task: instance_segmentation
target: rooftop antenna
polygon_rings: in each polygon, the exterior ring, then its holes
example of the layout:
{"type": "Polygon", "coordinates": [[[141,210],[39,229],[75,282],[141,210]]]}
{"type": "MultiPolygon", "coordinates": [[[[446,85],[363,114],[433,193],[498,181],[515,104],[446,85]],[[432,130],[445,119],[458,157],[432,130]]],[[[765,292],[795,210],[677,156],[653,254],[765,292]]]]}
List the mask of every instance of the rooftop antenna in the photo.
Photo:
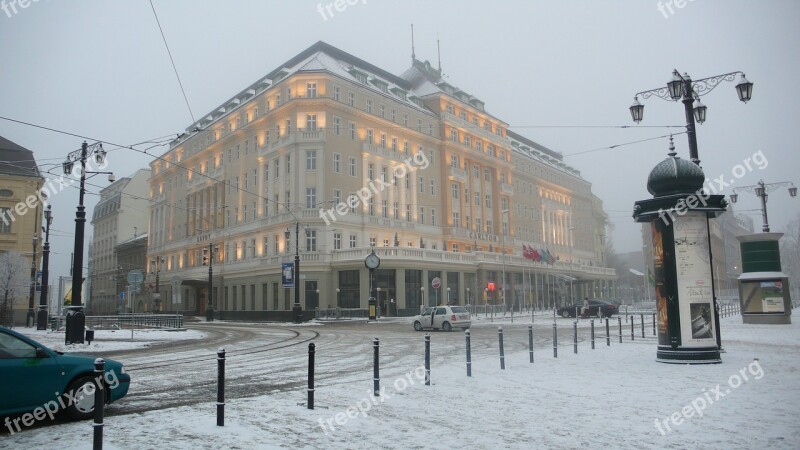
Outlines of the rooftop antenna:
{"type": "Polygon", "coordinates": [[[414,39],[414,31],[413,22],[411,25],[411,33],[412,51],[412,64],[415,59],[414,39]]]}

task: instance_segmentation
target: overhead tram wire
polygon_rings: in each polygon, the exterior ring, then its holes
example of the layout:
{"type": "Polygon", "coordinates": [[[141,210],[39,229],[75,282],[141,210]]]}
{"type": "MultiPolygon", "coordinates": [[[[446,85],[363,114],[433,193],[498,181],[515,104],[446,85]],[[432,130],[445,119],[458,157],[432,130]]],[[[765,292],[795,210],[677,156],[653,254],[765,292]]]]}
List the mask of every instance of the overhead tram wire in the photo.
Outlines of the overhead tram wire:
{"type": "Polygon", "coordinates": [[[188,110],[193,123],[197,122],[193,113],[186,94],[178,72],[172,55],[169,47],[162,27],[156,11],[153,4],[152,0],[149,1],[150,5],[157,23],[160,32],[167,51],[175,74],[185,101],[188,110]]]}
{"type": "Polygon", "coordinates": [[[685,131],[674,133],[650,138],[627,142],[593,149],[566,154],[562,157],[566,157],[579,155],[598,151],[615,149],[619,147],[631,145],[655,140],[667,138],[673,136],[688,133],[685,131]]]}

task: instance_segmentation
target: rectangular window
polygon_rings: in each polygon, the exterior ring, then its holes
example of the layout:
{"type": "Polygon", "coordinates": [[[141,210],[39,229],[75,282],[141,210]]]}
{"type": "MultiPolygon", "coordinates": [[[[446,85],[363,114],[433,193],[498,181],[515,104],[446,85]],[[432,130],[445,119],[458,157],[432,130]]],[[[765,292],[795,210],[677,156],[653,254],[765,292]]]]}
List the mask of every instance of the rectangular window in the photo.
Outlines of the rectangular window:
{"type": "Polygon", "coordinates": [[[292,155],[288,154],[286,156],[286,172],[287,174],[291,173],[291,156],[292,155]]]}
{"type": "Polygon", "coordinates": [[[372,113],[372,100],[370,99],[366,99],[366,112],[371,113],[372,113]]]}
{"type": "Polygon", "coordinates": [[[316,160],[317,154],[316,150],[308,150],[310,151],[306,151],[306,170],[316,170],[316,160]]]}
{"type": "Polygon", "coordinates": [[[431,179],[430,182],[430,194],[432,195],[436,195],[436,181],[433,179],[431,179]]]}
{"type": "Polygon", "coordinates": [[[333,131],[335,135],[340,135],[341,133],[341,118],[337,116],[333,116],[333,131]]]}
{"type": "Polygon", "coordinates": [[[452,223],[453,227],[459,228],[461,227],[460,218],[460,213],[458,212],[453,212],[452,215],[452,223]]]}
{"type": "Polygon", "coordinates": [[[381,132],[380,140],[380,144],[382,148],[386,148],[387,143],[387,139],[386,134],[382,133],[381,132]]]}
{"type": "Polygon", "coordinates": [[[374,163],[368,163],[368,180],[374,180],[374,163]]]}
{"type": "Polygon", "coordinates": [[[485,196],[485,205],[487,208],[491,208],[491,195],[487,194],[485,196]]]}
{"type": "Polygon", "coordinates": [[[309,98],[316,98],[317,96],[317,86],[316,82],[309,82],[307,83],[307,87],[306,96],[309,98]]]}
{"type": "Polygon", "coordinates": [[[410,204],[406,204],[406,206],[405,217],[407,221],[411,221],[412,217],[411,212],[411,206],[410,204]]]}
{"type": "Polygon", "coordinates": [[[349,247],[352,248],[356,248],[357,246],[357,236],[353,234],[350,234],[349,237],[349,247]]]}
{"type": "Polygon", "coordinates": [[[469,136],[465,136],[464,141],[464,146],[472,148],[471,147],[471,137],[469,136]]]}
{"type": "Polygon", "coordinates": [[[338,233],[334,233],[333,237],[334,243],[334,250],[340,250],[341,248],[341,240],[342,236],[341,233],[336,232],[338,233]]]}
{"type": "Polygon", "coordinates": [[[355,177],[356,175],[357,170],[356,163],[356,159],[350,156],[349,161],[349,175],[355,177]]]}
{"type": "Polygon", "coordinates": [[[355,95],[353,92],[349,92],[348,95],[348,105],[351,107],[355,107],[355,95]]]}
{"type": "Polygon", "coordinates": [[[436,225],[436,211],[433,209],[431,209],[431,225],[436,225]]]}
{"type": "Polygon", "coordinates": [[[480,193],[479,191],[475,191],[474,198],[474,202],[475,206],[480,206],[481,202],[481,198],[480,193]]]}
{"type": "Polygon", "coordinates": [[[382,200],[382,215],[384,218],[388,218],[388,201],[386,200],[382,200]]]}
{"type": "Polygon", "coordinates": [[[405,113],[403,115],[403,125],[404,127],[408,127],[408,115],[409,114],[405,113]]]}
{"type": "Polygon", "coordinates": [[[491,181],[491,174],[490,169],[486,168],[485,170],[484,168],[484,180],[487,181],[491,181]]]}
{"type": "Polygon", "coordinates": [[[355,123],[351,123],[353,122],[349,123],[349,133],[350,137],[352,140],[356,140],[357,138],[356,127],[355,123]]]}
{"type": "Polygon", "coordinates": [[[424,193],[425,192],[425,188],[424,177],[422,176],[418,176],[418,190],[420,193],[424,193]]]}
{"type": "Polygon", "coordinates": [[[309,131],[316,131],[317,129],[317,118],[316,114],[307,114],[306,117],[306,130],[309,131]]]}
{"type": "Polygon", "coordinates": [[[317,251],[317,247],[316,242],[317,241],[316,230],[307,230],[306,243],[306,251],[317,251]]]}
{"type": "Polygon", "coordinates": [[[333,93],[333,98],[335,101],[339,101],[340,99],[340,89],[338,86],[334,86],[333,93]]]}
{"type": "Polygon", "coordinates": [[[307,187],[306,190],[306,208],[310,209],[315,207],[316,205],[316,188],[314,187],[307,187]]]}
{"type": "Polygon", "coordinates": [[[458,168],[459,168],[459,159],[458,155],[451,155],[451,167],[458,168]]]}
{"type": "Polygon", "coordinates": [[[370,143],[368,144],[372,144],[374,143],[373,136],[373,130],[369,129],[368,129],[366,133],[366,142],[370,143]]]}
{"type": "Polygon", "coordinates": [[[396,137],[392,137],[391,142],[391,148],[393,151],[397,151],[398,149],[398,141],[396,137]]]}
{"type": "Polygon", "coordinates": [[[342,191],[339,189],[335,189],[333,192],[333,199],[334,207],[335,207],[340,203],[342,202],[342,191]]]}
{"type": "Polygon", "coordinates": [[[423,207],[419,207],[419,223],[421,224],[425,224],[425,208],[423,207]]]}
{"type": "Polygon", "coordinates": [[[450,132],[450,138],[451,142],[458,143],[459,141],[458,135],[458,131],[455,129],[451,129],[450,132]]]}
{"type": "Polygon", "coordinates": [[[380,105],[379,108],[379,114],[381,118],[385,118],[385,107],[384,105],[380,105]]]}
{"type": "Polygon", "coordinates": [[[391,111],[391,121],[394,122],[396,121],[396,111],[397,110],[393,109],[391,111]]]}
{"type": "Polygon", "coordinates": [[[399,206],[398,202],[393,202],[393,215],[394,219],[399,219],[399,206]]]}
{"type": "Polygon", "coordinates": [[[333,171],[336,173],[341,173],[341,154],[337,153],[333,153],[333,171]]]}
{"type": "Polygon", "coordinates": [[[452,183],[451,186],[451,195],[453,199],[454,200],[460,199],[459,198],[460,190],[460,186],[456,183],[452,183]]]}

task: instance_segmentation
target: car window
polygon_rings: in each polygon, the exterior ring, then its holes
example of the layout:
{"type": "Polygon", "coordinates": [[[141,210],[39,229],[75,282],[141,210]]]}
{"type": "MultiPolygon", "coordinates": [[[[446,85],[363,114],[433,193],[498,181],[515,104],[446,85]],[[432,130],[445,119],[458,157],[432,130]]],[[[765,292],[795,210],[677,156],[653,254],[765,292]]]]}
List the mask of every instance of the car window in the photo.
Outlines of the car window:
{"type": "Polygon", "coordinates": [[[421,314],[424,316],[431,315],[434,309],[435,308],[428,308],[421,314]]]}
{"type": "Polygon", "coordinates": [[[454,314],[455,313],[467,313],[469,312],[466,308],[462,307],[453,307],[451,308],[454,314]]]}
{"type": "Polygon", "coordinates": [[[32,358],[36,357],[36,348],[33,346],[13,336],[4,333],[0,333],[0,358],[6,359],[15,358],[32,358]]]}
{"type": "Polygon", "coordinates": [[[438,315],[446,315],[447,313],[446,308],[442,307],[438,307],[440,308],[437,308],[436,313],[438,315]]]}

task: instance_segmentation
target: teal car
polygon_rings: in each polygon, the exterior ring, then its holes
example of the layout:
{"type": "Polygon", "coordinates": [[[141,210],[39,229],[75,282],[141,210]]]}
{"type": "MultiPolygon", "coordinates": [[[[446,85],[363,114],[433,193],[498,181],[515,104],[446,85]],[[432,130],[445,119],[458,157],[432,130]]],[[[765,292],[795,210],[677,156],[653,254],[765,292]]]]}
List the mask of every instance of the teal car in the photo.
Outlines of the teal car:
{"type": "Polygon", "coordinates": [[[72,419],[87,419],[92,417],[94,409],[94,394],[97,385],[96,378],[101,378],[101,384],[107,405],[126,396],[130,383],[130,376],[126,374],[122,364],[113,360],[105,359],[105,371],[103,375],[94,373],[95,356],[68,354],[55,351],[19,333],[4,327],[0,327],[0,416],[9,416],[24,413],[23,419],[43,420],[46,415],[52,419],[55,415],[65,414],[72,419]]]}

